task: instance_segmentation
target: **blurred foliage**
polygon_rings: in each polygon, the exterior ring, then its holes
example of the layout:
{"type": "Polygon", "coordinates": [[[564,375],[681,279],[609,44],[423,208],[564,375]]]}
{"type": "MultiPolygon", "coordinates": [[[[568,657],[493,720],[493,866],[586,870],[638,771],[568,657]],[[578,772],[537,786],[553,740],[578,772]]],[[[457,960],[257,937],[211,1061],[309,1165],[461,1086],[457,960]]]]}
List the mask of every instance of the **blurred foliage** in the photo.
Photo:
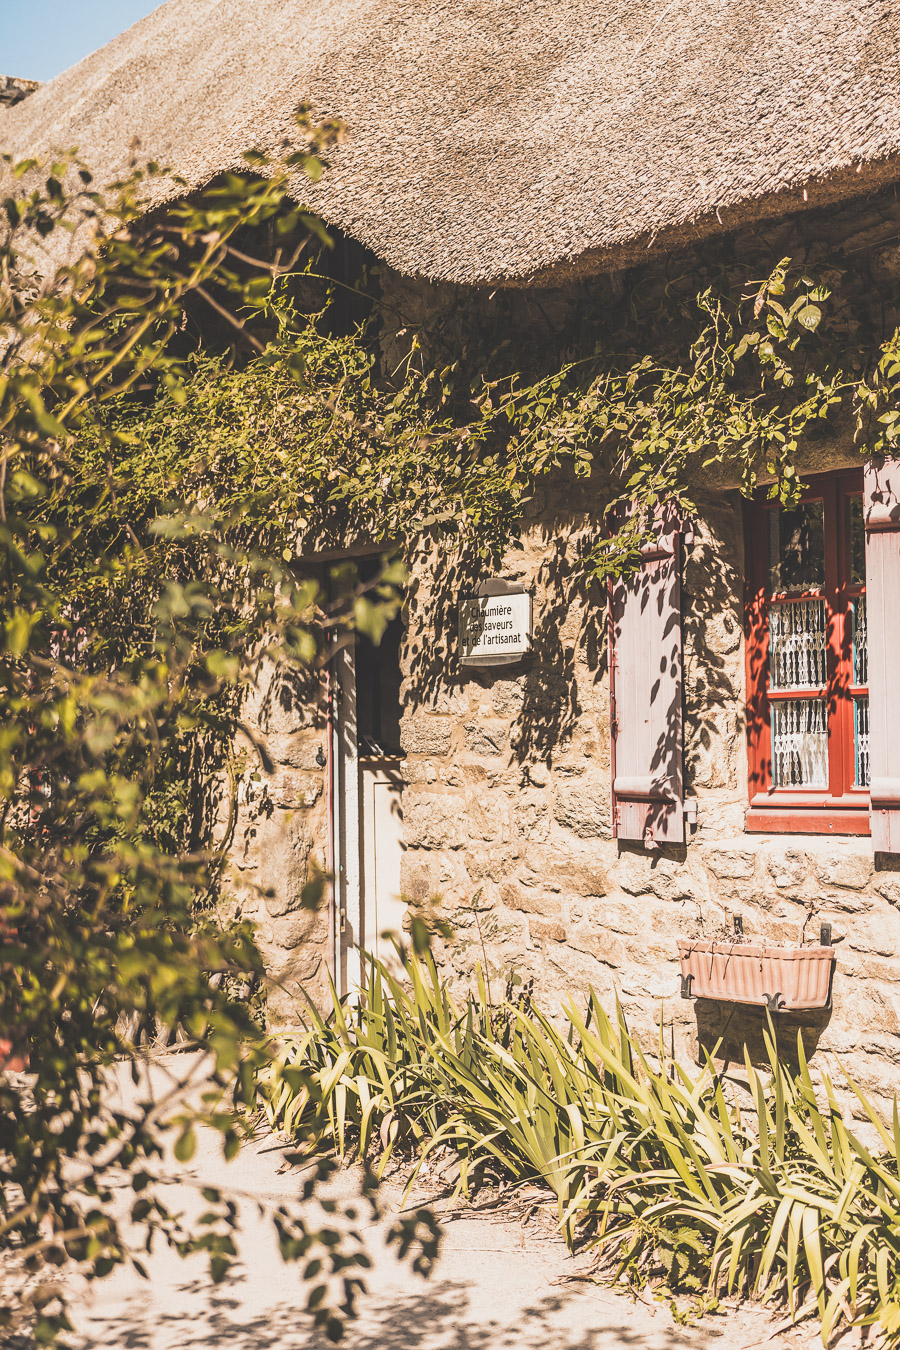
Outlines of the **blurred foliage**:
{"type": "MultiPolygon", "coordinates": [[[[83,166],[8,162],[0,246],[0,1127],[0,1250],[22,1275],[4,1280],[0,1338],[22,1331],[47,1344],[67,1331],[66,1286],[56,1269],[73,1263],[93,1279],[129,1259],[142,1269],[126,1230],[136,1223],[142,1244],[166,1239],[180,1251],[206,1250],[214,1282],[225,1279],[235,1254],[236,1205],[214,1188],[196,1232],[164,1200],[165,1138],[175,1131],[174,1157],[190,1160],[201,1124],[220,1132],[226,1159],[234,1156],[253,1124],[253,1073],[265,1056],[250,996],[265,976],[250,925],[220,922],[216,908],[237,790],[233,748],[245,696],[265,662],[309,672],[323,646],[356,621],[377,629],[397,609],[396,567],[365,592],[343,582],[340,605],[326,605],[318,578],[302,571],[253,518],[253,493],[207,491],[207,479],[120,425],[157,401],[174,410],[186,403],[185,316],[199,306],[256,350],[252,321],[273,286],[278,263],[236,262],[236,240],[263,227],[289,242],[294,256],[325,232],[286,192],[287,174],[300,168],[316,177],[340,128],[315,125],[301,112],[298,151],[281,164],[263,160],[147,218],[140,201],[158,178],[154,165],[100,195],[83,166]],[[175,1039],[187,1052],[188,1092],[156,1091],[143,1061],[175,1039]]],[[[352,1311],[366,1253],[334,1228],[309,1229],[298,1210],[282,1205],[273,1216],[283,1257],[303,1261],[309,1311],[332,1338],[352,1311]]]]}

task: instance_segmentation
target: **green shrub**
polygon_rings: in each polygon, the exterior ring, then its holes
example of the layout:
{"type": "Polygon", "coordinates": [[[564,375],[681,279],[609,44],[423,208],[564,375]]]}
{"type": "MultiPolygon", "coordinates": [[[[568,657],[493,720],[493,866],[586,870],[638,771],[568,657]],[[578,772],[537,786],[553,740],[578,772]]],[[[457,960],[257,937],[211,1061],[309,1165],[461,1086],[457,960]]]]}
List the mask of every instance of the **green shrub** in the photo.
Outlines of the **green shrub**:
{"type": "Polygon", "coordinates": [[[403,982],[370,956],[360,999],[335,1002],[327,1018],[312,1009],[304,1035],[287,1045],[259,1083],[269,1122],[290,1134],[373,1159],[380,1173],[399,1149],[415,1161],[409,1185],[434,1151],[449,1145],[459,1159],[457,1191],[467,1194],[490,1170],[516,1182],[539,1180],[555,1194],[560,1227],[569,1243],[595,1245],[605,1269],[635,1285],[654,1277],[668,1292],[693,1294],[703,1307],[724,1292],[751,1295],[786,1304],[795,1319],[817,1313],[824,1339],[845,1323],[880,1324],[887,1345],[900,1345],[900,1117],[889,1128],[852,1080],[847,1079],[880,1143],[873,1152],[852,1132],[826,1072],[818,1095],[798,1038],[798,1068],[789,1068],[779,1056],[772,1024],[766,1039],[770,1070],[764,1077],[746,1060],[749,1097],[744,1110],[726,1091],[711,1059],[693,1074],[666,1057],[661,1033],[656,1055],[649,1056],[630,1033],[620,1008],[611,1019],[591,994],[584,1017],[570,1004],[562,1030],[525,999],[492,1004],[482,978],[461,1002],[453,997],[430,955],[406,957],[403,982]]]}

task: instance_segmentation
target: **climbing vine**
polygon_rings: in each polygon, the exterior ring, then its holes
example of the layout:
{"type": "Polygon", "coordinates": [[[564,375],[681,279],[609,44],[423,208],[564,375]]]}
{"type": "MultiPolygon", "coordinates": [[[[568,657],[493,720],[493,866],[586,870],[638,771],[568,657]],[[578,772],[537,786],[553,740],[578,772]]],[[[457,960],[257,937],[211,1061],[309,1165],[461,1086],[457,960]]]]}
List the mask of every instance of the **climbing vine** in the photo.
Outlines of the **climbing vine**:
{"type": "MultiPolygon", "coordinates": [[[[7,1273],[0,1296],[0,1339],[53,1344],[71,1328],[59,1268],[74,1265],[91,1280],[128,1261],[141,1274],[140,1248],[164,1241],[179,1253],[206,1252],[212,1281],[224,1281],[236,1254],[237,1205],[222,1188],[205,1188],[206,1209],[195,1225],[170,1205],[165,1187],[165,1137],[181,1163],[193,1157],[199,1125],[218,1132],[228,1160],[253,1128],[253,1071],[270,1056],[249,994],[267,978],[251,924],[225,921],[217,909],[234,787],[229,761],[245,695],[267,659],[299,677],[313,669],[324,636],[353,622],[376,630],[397,605],[389,575],[373,593],[347,588],[339,605],[329,605],[316,579],[295,570],[241,511],[240,491],[220,501],[185,463],[157,464],[153,450],[127,429],[141,409],[186,407],[189,381],[184,322],[193,307],[223,324],[258,354],[266,349],[251,324],[281,267],[323,232],[287,195],[287,172],[302,169],[315,177],[335,130],[305,122],[290,162],[232,177],[146,221],[137,200],[156,170],[139,170],[113,194],[98,194],[85,167],[6,163],[0,257],[0,1253],[7,1273]],[[196,1054],[183,1062],[190,1093],[157,1091],[145,1058],[176,1038],[196,1054]],[[242,261],[242,235],[263,229],[283,244],[266,267],[242,261]],[[109,1084],[123,1068],[141,1087],[123,1108],[109,1084]],[[51,265],[73,234],[78,246],[69,265],[51,265]]],[[[310,1315],[334,1339],[353,1312],[367,1258],[359,1239],[280,1201],[270,1212],[281,1255],[299,1264],[310,1315]]],[[[415,1232],[403,1221],[395,1238],[405,1253],[415,1232]]],[[[317,904],[322,888],[311,883],[304,902],[317,904]]]]}
{"type": "Polygon", "coordinates": [[[560,477],[594,481],[604,504],[628,506],[618,517],[598,511],[584,569],[602,579],[635,565],[659,500],[671,500],[689,516],[698,485],[728,482],[750,496],[764,483],[769,494],[791,504],[801,489],[804,454],[827,437],[840,436],[862,455],[888,451],[900,434],[897,394],[900,342],[896,333],[882,340],[857,303],[852,280],[832,262],[811,269],[783,257],[761,282],[730,278],[727,286],[703,288],[681,312],[678,332],[661,344],[646,317],[602,334],[585,356],[546,362],[543,371],[510,371],[510,350],[490,349],[475,320],[458,319],[455,358],[437,367],[427,331],[410,334],[408,357],[390,379],[381,372],[378,311],[347,336],[330,330],[328,304],[310,314],[295,299],[304,276],[279,279],[265,298],[264,312],[273,334],[264,351],[236,364],[231,353],[201,349],[187,360],[183,398],[175,402],[164,389],[149,405],[121,399],[109,409],[116,434],[130,445],[120,469],[141,495],[159,495],[175,477],[210,495],[268,538],[286,560],[362,538],[404,550],[430,535],[496,563],[519,532],[538,483],[560,477]]]}
{"type": "MultiPolygon", "coordinates": [[[[103,1109],[102,1073],[120,1055],[136,1060],[149,1027],[179,1028],[210,1053],[220,1086],[261,1055],[249,1009],[232,991],[263,976],[250,926],[223,927],[214,912],[223,858],[221,800],[197,810],[185,794],[199,780],[221,789],[245,694],[266,658],[308,672],[327,634],[354,622],[377,637],[398,603],[399,566],[385,568],[373,593],[341,579],[341,606],[331,607],[309,554],[367,539],[401,555],[428,541],[496,562],[516,539],[541,484],[569,483],[569,500],[595,513],[583,570],[602,580],[634,565],[660,499],[692,512],[698,485],[725,482],[795,501],[807,451],[830,434],[868,454],[892,449],[900,436],[900,340],[851,268],[838,259],[782,259],[754,279],[733,266],[698,286],[640,275],[599,322],[545,341],[511,341],[471,298],[455,297],[455,312],[407,329],[405,357],[389,371],[382,360],[391,300],[370,277],[368,313],[356,324],[338,323],[327,231],[293,201],[290,172],[318,175],[339,127],[315,128],[305,119],[299,151],[281,166],[254,154],[246,170],[148,215],[140,205],[158,170],[137,170],[111,194],[98,194],[84,166],[10,165],[0,253],[0,1035],[0,1057],[27,1059],[33,1074],[22,1084],[0,1076],[0,1244],[23,1252],[38,1276],[28,1307],[0,1307],[7,1328],[23,1317],[48,1342],[66,1326],[65,1308],[43,1269],[72,1259],[98,1277],[130,1255],[112,1206],[111,1169],[129,1167],[136,1183],[132,1219],[180,1246],[190,1245],[146,1170],[159,1149],[157,1121],[116,1119],[103,1109]],[[56,240],[75,234],[75,261],[57,270],[47,264],[56,240]],[[86,1182],[72,1183],[72,1158],[97,1157],[86,1182]]],[[[353,1306],[357,1276],[318,1282],[325,1255],[310,1260],[311,1307],[333,1335],[353,1306]]],[[[214,1279],[225,1278],[234,1214],[218,1196],[204,1239],[214,1279]]],[[[284,1255],[315,1253],[317,1238],[278,1215],[284,1255]]],[[[211,1113],[228,1151],[240,1144],[239,1110],[211,1113]]],[[[186,1159],[194,1146],[193,1119],[181,1118],[178,1151],[186,1159]]],[[[248,1075],[237,1075],[237,1103],[251,1101],[248,1075]]]]}

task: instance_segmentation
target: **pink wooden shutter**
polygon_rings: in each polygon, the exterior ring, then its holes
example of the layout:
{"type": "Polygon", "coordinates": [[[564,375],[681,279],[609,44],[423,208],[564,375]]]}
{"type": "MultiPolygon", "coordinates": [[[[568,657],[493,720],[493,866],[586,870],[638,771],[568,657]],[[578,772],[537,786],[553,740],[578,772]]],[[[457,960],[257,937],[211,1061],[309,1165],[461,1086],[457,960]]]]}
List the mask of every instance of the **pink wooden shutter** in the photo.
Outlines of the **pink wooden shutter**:
{"type": "Polygon", "coordinates": [[[644,549],[641,571],[611,585],[610,655],[611,659],[614,836],[647,844],[684,842],[682,699],[682,644],[680,602],[680,525],[672,514],[661,514],[656,542],[644,549]]]}
{"type": "Polygon", "coordinates": [[[873,847],[876,852],[900,853],[900,459],[876,457],[866,463],[864,482],[869,689],[870,811],[873,847]]]}

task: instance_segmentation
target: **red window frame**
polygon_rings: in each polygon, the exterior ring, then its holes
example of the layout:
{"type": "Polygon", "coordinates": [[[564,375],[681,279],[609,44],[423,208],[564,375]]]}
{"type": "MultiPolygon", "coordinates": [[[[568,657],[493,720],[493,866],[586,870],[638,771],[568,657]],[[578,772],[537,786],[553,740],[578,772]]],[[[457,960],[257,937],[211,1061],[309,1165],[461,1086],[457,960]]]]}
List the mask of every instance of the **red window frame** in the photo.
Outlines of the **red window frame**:
{"type": "Polygon", "coordinates": [[[853,786],[856,772],[854,696],[866,695],[867,688],[853,686],[852,608],[854,599],[865,593],[865,585],[852,584],[848,498],[863,491],[862,469],[811,477],[800,501],[823,501],[825,585],[809,590],[769,594],[769,512],[779,504],[758,500],[745,505],[746,595],[746,627],[747,729],[749,768],[749,807],[745,827],[750,831],[869,835],[869,788],[853,786]],[[826,604],[826,681],[818,696],[826,698],[828,753],[828,789],[773,787],[771,773],[771,702],[777,698],[816,697],[816,689],[774,691],[769,688],[769,611],[770,603],[822,597],[826,604]]]}

